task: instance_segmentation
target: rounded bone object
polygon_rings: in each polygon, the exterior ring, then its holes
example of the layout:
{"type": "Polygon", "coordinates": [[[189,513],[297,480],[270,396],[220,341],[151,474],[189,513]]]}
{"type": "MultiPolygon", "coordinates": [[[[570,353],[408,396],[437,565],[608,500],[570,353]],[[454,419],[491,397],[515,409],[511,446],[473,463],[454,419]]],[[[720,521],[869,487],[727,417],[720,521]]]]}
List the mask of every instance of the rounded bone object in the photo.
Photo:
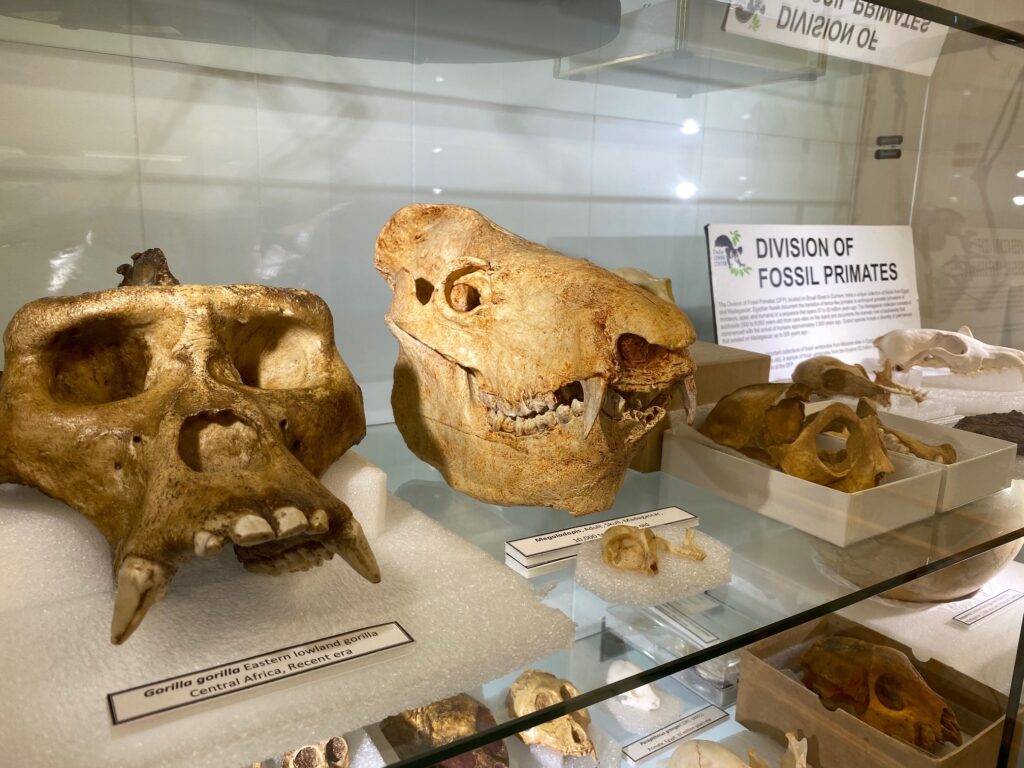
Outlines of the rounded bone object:
{"type": "MultiPolygon", "coordinates": [[[[590,721],[590,716],[586,709],[578,709],[570,713],[519,733],[519,738],[525,743],[546,746],[566,756],[590,756],[596,759],[597,755],[587,731],[590,721]]],[[[510,716],[520,717],[579,695],[579,691],[572,683],[541,670],[532,669],[524,672],[513,682],[508,694],[506,703],[510,716]]]]}

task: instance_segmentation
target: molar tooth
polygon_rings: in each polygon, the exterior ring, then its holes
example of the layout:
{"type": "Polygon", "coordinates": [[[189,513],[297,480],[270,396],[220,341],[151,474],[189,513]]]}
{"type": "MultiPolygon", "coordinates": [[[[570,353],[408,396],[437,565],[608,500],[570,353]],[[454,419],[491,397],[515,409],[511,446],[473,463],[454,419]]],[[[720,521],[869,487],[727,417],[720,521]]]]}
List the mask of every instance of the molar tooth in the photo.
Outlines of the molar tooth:
{"type": "Polygon", "coordinates": [[[557,418],[554,411],[548,411],[538,417],[537,422],[540,427],[553,427],[557,422],[557,418]]]}
{"type": "Polygon", "coordinates": [[[533,434],[538,431],[538,419],[526,419],[523,428],[523,434],[528,435],[533,434]]]}
{"type": "Polygon", "coordinates": [[[572,409],[567,405],[558,405],[556,412],[557,421],[563,424],[568,423],[572,417],[572,409]]]}
{"type": "Polygon", "coordinates": [[[518,406],[517,415],[521,417],[526,417],[532,414],[532,410],[530,406],[525,402],[525,399],[521,399],[518,406]]]}
{"type": "Polygon", "coordinates": [[[329,529],[329,518],[325,510],[320,509],[313,512],[309,518],[309,523],[308,532],[317,534],[326,533],[329,529]]]}
{"type": "Polygon", "coordinates": [[[577,399],[573,399],[570,407],[572,415],[578,416],[583,414],[584,408],[583,403],[577,399]]]}
{"type": "Polygon", "coordinates": [[[525,419],[516,419],[514,423],[514,432],[517,436],[521,436],[524,432],[525,426],[525,419]]]}
{"type": "Polygon", "coordinates": [[[594,376],[582,382],[584,393],[584,413],[583,436],[587,437],[598,419],[608,386],[607,381],[599,376],[594,376]]]}
{"type": "Polygon", "coordinates": [[[505,417],[501,424],[501,431],[507,433],[513,433],[515,430],[515,426],[518,421],[516,418],[505,417]]]}

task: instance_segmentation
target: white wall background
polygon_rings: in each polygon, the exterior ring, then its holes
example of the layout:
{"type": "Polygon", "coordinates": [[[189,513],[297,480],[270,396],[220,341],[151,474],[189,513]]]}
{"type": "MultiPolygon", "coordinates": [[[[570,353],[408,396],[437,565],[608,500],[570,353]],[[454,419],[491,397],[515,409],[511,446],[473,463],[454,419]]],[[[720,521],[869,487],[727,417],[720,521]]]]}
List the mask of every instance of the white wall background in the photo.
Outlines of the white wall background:
{"type": "Polygon", "coordinates": [[[397,350],[382,320],[391,295],[372,267],[375,234],[395,209],[412,201],[454,202],[474,206],[512,231],[606,266],[635,265],[672,279],[678,300],[706,339],[712,332],[703,226],[708,222],[843,223],[850,221],[864,92],[863,65],[830,58],[826,75],[815,82],[792,81],[683,98],[666,93],[558,80],[551,60],[509,64],[459,65],[393,63],[66,29],[36,21],[0,18],[0,325],[29,299],[113,287],[116,266],[144,247],[162,247],[184,283],[259,283],[310,288],[325,297],[335,314],[339,349],[364,389],[370,421],[388,420],[391,370],[397,350]],[[676,190],[684,181],[696,186],[692,198],[680,199],[676,190]],[[699,130],[685,134],[680,127],[692,119],[699,130]]]}

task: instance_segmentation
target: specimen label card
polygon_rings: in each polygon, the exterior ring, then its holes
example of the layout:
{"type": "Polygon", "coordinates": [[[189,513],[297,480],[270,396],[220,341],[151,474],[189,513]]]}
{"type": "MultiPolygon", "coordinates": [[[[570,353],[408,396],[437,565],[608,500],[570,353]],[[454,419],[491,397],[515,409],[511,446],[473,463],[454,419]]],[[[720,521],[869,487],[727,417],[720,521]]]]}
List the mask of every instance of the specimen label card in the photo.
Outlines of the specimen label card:
{"type": "Polygon", "coordinates": [[[714,705],[708,705],[653,733],[624,747],[622,751],[623,756],[633,763],[637,763],[718,722],[728,718],[725,711],[714,705]]]}
{"type": "Polygon", "coordinates": [[[967,609],[953,617],[953,621],[964,627],[970,627],[1024,598],[1024,592],[1013,589],[1007,589],[967,609]]]}
{"type": "Polygon", "coordinates": [[[667,507],[642,513],[574,527],[535,536],[506,541],[506,554],[518,561],[521,565],[528,566],[540,564],[546,561],[567,557],[583,543],[599,539],[608,527],[623,524],[644,528],[688,521],[694,525],[699,521],[696,516],[678,507],[667,507]]]}
{"type": "Polygon", "coordinates": [[[797,363],[812,356],[831,355],[853,364],[878,358],[872,341],[889,330],[921,327],[913,238],[910,226],[856,226],[708,224],[706,230],[717,343],[771,355],[770,381],[788,379],[797,363]]]}
{"type": "Polygon", "coordinates": [[[384,651],[412,644],[415,640],[396,622],[389,622],[283,648],[258,655],[109,694],[107,698],[113,724],[118,725],[156,714],[206,701],[222,696],[341,664],[349,665],[384,651]]]}
{"type": "Polygon", "coordinates": [[[789,47],[892,68],[927,76],[932,74],[946,37],[947,27],[938,23],[863,0],[734,0],[727,11],[723,26],[726,32],[789,47]]]}

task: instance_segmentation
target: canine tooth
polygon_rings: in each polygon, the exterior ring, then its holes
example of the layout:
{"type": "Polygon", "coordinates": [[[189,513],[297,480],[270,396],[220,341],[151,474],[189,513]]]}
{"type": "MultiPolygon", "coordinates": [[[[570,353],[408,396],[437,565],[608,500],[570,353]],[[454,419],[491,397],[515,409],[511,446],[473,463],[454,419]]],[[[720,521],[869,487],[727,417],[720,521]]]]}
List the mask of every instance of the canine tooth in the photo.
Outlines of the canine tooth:
{"type": "Polygon", "coordinates": [[[247,514],[237,519],[231,529],[231,539],[240,546],[251,546],[266,542],[275,538],[274,532],[269,523],[261,517],[251,514],[247,514]]]}
{"type": "Polygon", "coordinates": [[[350,516],[334,535],[323,540],[328,551],[338,555],[360,575],[371,583],[379,583],[381,578],[379,567],[358,521],[350,516]]]}
{"type": "Polygon", "coordinates": [[[329,529],[329,517],[325,510],[320,509],[313,512],[309,517],[309,526],[307,529],[308,532],[317,534],[326,533],[329,529]]]}
{"type": "Polygon", "coordinates": [[[563,424],[568,423],[572,417],[572,409],[567,405],[558,405],[556,412],[557,421],[563,424]]]}
{"type": "Polygon", "coordinates": [[[165,566],[138,556],[128,556],[122,563],[117,574],[117,589],[111,625],[111,643],[121,644],[134,632],[153,603],[162,598],[168,586],[171,574],[165,566]]]}
{"type": "Polygon", "coordinates": [[[220,552],[223,546],[223,540],[221,537],[204,530],[199,530],[194,535],[194,550],[196,555],[202,557],[213,556],[220,552]]]}
{"type": "Polygon", "coordinates": [[[682,382],[682,391],[684,407],[687,415],[687,423],[692,424],[695,418],[697,409],[697,393],[695,380],[692,375],[687,375],[682,382]]]}
{"type": "Polygon", "coordinates": [[[272,515],[275,523],[277,538],[283,538],[290,537],[298,534],[306,530],[309,524],[306,517],[301,510],[293,506],[287,506],[275,510],[272,515]]]}
{"type": "Polygon", "coordinates": [[[601,408],[608,386],[607,382],[603,377],[595,376],[582,382],[584,393],[584,414],[583,435],[586,439],[599,417],[601,408]]]}
{"type": "Polygon", "coordinates": [[[583,403],[577,399],[573,399],[570,407],[572,415],[578,416],[583,414],[584,408],[583,403]]]}

